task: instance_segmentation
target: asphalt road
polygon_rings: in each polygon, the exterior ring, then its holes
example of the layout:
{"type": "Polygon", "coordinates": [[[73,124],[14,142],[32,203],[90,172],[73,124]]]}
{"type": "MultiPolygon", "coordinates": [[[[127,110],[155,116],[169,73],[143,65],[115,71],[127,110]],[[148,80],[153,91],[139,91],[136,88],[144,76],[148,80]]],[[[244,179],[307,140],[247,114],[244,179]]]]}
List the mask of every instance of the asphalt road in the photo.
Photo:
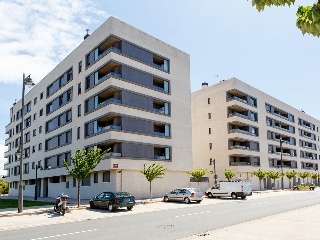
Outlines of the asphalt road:
{"type": "MultiPolygon", "coordinates": [[[[14,239],[34,240],[51,239],[66,239],[70,240],[82,238],[89,239],[177,239],[206,232],[235,224],[252,220],[296,209],[314,205],[320,203],[320,192],[316,191],[307,191],[302,193],[290,195],[284,195],[267,198],[240,200],[224,199],[222,204],[207,205],[194,203],[186,208],[181,208],[127,215],[119,215],[116,211],[112,217],[75,222],[56,225],[42,226],[34,228],[17,229],[0,233],[0,238],[9,240],[14,239]]],[[[165,203],[175,205],[180,207],[182,203],[165,203]]],[[[209,201],[214,199],[206,199],[209,201]]]]}

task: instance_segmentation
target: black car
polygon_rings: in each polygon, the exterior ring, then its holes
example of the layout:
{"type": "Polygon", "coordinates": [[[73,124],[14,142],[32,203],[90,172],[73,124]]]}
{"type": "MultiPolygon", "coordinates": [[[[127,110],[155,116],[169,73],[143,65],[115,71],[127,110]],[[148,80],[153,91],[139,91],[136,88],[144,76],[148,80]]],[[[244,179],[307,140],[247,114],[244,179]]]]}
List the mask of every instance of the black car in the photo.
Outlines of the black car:
{"type": "Polygon", "coordinates": [[[90,208],[106,208],[111,212],[118,208],[125,207],[129,210],[132,210],[133,206],[135,206],[135,197],[131,195],[127,192],[102,192],[95,197],[89,201],[90,205],[90,208]]]}

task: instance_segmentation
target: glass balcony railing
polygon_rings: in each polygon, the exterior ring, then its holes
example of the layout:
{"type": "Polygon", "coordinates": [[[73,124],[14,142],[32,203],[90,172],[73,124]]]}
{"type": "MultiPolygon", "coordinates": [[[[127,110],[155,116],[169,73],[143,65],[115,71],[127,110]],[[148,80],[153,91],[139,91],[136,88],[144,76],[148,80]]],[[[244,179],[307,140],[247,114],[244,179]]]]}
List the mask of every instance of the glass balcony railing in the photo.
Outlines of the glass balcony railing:
{"type": "Polygon", "coordinates": [[[164,110],[160,109],[158,109],[154,108],[153,110],[154,112],[163,114],[166,112],[164,110]]]}
{"type": "Polygon", "coordinates": [[[98,104],[98,107],[100,107],[109,103],[117,103],[121,104],[121,100],[113,98],[110,98],[98,104]]]}
{"type": "Polygon", "coordinates": [[[159,132],[154,132],[154,135],[159,136],[163,136],[161,137],[165,136],[165,133],[159,132]]]}
{"type": "Polygon", "coordinates": [[[233,96],[228,98],[229,102],[231,100],[237,100],[244,103],[247,103],[247,101],[243,99],[236,96],[233,96]]]}
{"type": "Polygon", "coordinates": [[[165,92],[164,88],[152,85],[154,86],[152,87],[156,90],[160,91],[165,92]]]}
{"type": "Polygon", "coordinates": [[[99,60],[100,59],[106,55],[111,51],[117,52],[120,53],[122,52],[121,49],[119,49],[115,47],[111,46],[113,47],[110,47],[102,53],[99,55],[97,60],[99,60]]]}
{"type": "Polygon", "coordinates": [[[164,156],[154,155],[154,159],[161,159],[165,160],[167,158],[164,156]]]}
{"type": "Polygon", "coordinates": [[[114,152],[109,152],[105,154],[104,155],[105,158],[110,157],[121,157],[122,155],[122,153],[114,152]]]}
{"type": "Polygon", "coordinates": [[[113,125],[107,125],[109,126],[102,127],[98,127],[97,129],[97,133],[111,129],[120,130],[123,128],[121,126],[113,125]]]}
{"type": "Polygon", "coordinates": [[[244,165],[251,165],[251,163],[247,162],[232,162],[229,164],[235,166],[244,165]]]}
{"type": "Polygon", "coordinates": [[[234,145],[229,147],[232,149],[251,149],[249,147],[245,146],[238,145],[234,145]]]}

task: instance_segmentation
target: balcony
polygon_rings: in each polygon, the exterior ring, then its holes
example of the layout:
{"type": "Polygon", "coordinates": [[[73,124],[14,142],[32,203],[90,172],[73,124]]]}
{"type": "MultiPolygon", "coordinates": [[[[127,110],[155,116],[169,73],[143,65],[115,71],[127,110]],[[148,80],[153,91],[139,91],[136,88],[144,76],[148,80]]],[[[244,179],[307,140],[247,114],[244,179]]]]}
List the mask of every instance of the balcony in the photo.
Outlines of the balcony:
{"type": "Polygon", "coordinates": [[[98,108],[104,106],[102,105],[107,105],[109,103],[116,103],[121,104],[122,101],[118,99],[112,98],[108,98],[110,99],[106,99],[106,100],[99,103],[98,104],[97,108],[98,106],[98,108]]]}
{"type": "Polygon", "coordinates": [[[167,103],[157,100],[153,100],[153,112],[162,114],[169,115],[170,113],[169,107],[169,103],[167,103]]]}
{"type": "Polygon", "coordinates": [[[97,133],[105,131],[111,129],[117,130],[121,130],[121,126],[111,125],[109,125],[105,127],[97,127],[97,133]]]}
{"type": "Polygon", "coordinates": [[[155,55],[153,55],[153,64],[152,64],[154,67],[164,71],[169,71],[169,61],[165,59],[162,57],[155,55]]]}
{"type": "Polygon", "coordinates": [[[153,87],[152,85],[153,89],[154,89],[161,92],[169,93],[169,82],[156,77],[153,77],[153,87]]]}

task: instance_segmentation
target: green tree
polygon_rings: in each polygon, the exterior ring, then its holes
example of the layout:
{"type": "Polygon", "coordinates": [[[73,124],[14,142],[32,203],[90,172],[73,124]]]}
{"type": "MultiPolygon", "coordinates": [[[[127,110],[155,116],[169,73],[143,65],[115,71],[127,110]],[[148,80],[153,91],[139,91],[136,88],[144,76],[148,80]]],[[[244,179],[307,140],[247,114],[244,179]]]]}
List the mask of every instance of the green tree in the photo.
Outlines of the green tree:
{"type": "Polygon", "coordinates": [[[276,189],[275,180],[281,177],[281,173],[280,172],[268,171],[267,174],[267,176],[274,180],[274,189],[276,189]]]}
{"type": "MultiPolygon", "coordinates": [[[[299,6],[296,15],[297,16],[296,25],[301,31],[303,35],[306,33],[310,34],[314,36],[319,37],[320,35],[320,0],[316,0],[313,5],[309,6],[299,6]]],[[[292,5],[297,1],[294,0],[252,0],[252,6],[255,6],[258,11],[262,11],[265,7],[270,6],[284,6],[286,5],[290,7],[292,5]]]]}
{"type": "Polygon", "coordinates": [[[66,168],[69,174],[70,174],[77,180],[78,186],[78,209],[80,206],[80,191],[81,181],[90,175],[91,171],[97,166],[104,157],[104,156],[110,149],[107,150],[102,152],[101,148],[93,147],[88,153],[85,148],[81,150],[77,148],[76,150],[76,154],[74,155],[71,154],[71,159],[73,168],[71,168],[71,167],[66,160],[63,161],[64,165],[66,168]]]}
{"type": "Polygon", "coordinates": [[[265,176],[266,178],[267,172],[262,170],[259,168],[258,171],[256,171],[252,172],[253,175],[257,177],[258,177],[260,186],[260,192],[262,189],[262,180],[265,176]]]}
{"type": "Polygon", "coordinates": [[[195,169],[191,171],[187,171],[186,173],[190,175],[198,182],[198,187],[199,185],[199,183],[201,179],[204,175],[208,173],[208,170],[203,168],[197,168],[199,169],[195,169]]]}
{"type": "Polygon", "coordinates": [[[294,170],[290,171],[285,172],[285,176],[289,179],[289,187],[291,190],[291,179],[295,177],[298,173],[294,170]]]}
{"type": "Polygon", "coordinates": [[[235,172],[233,170],[229,169],[225,169],[225,170],[224,174],[228,181],[229,181],[235,176],[235,172]]]}
{"type": "Polygon", "coordinates": [[[316,185],[316,179],[318,178],[319,174],[317,173],[311,173],[310,176],[314,181],[315,187],[316,185]]]}
{"type": "Polygon", "coordinates": [[[1,179],[0,180],[0,194],[8,194],[9,190],[9,184],[3,181],[5,180],[1,179]]]}
{"type": "MultiPolygon", "coordinates": [[[[301,172],[303,173],[299,173],[299,175],[303,180],[303,182],[305,182],[305,178],[307,178],[311,175],[310,174],[309,172],[301,172]]],[[[308,182],[308,179],[307,180],[308,182]]]]}
{"type": "Polygon", "coordinates": [[[162,165],[161,165],[158,163],[154,163],[147,168],[146,169],[146,164],[144,164],[144,169],[140,171],[146,178],[149,183],[150,199],[151,201],[152,199],[152,181],[159,178],[162,178],[163,175],[165,175],[165,170],[168,170],[166,169],[164,164],[162,165]]]}

